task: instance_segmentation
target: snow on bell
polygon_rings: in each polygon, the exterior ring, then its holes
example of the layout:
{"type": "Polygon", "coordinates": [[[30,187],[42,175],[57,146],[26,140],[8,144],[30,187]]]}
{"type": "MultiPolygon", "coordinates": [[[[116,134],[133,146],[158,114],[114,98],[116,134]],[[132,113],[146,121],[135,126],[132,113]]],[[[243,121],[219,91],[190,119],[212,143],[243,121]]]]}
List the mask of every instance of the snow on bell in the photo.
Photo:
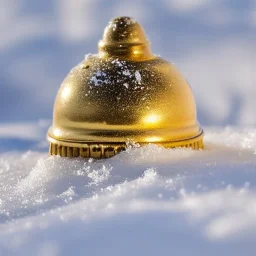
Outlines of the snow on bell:
{"type": "Polygon", "coordinates": [[[195,101],[190,87],[184,78],[174,66],[169,62],[152,54],[149,43],[141,26],[136,20],[128,17],[117,17],[110,21],[103,34],[103,39],[98,43],[98,55],[87,55],[83,61],[71,70],[59,89],[54,106],[53,123],[48,132],[47,138],[50,143],[50,154],[68,157],[104,158],[112,156],[125,149],[128,141],[132,141],[141,145],[152,143],[168,147],[190,147],[194,149],[203,148],[203,131],[197,122],[195,101]]]}

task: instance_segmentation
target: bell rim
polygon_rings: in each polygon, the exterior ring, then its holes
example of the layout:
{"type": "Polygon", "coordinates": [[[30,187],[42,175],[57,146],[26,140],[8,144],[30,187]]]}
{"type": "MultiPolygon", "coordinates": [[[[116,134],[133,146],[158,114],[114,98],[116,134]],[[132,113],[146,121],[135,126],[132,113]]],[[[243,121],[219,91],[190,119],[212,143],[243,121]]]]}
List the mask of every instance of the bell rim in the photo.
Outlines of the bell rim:
{"type": "MultiPolygon", "coordinates": [[[[73,157],[96,158],[107,158],[113,156],[122,151],[126,150],[128,144],[129,146],[129,141],[117,142],[105,142],[87,141],[79,142],[59,140],[56,139],[47,134],[47,139],[50,144],[49,151],[50,155],[57,155],[65,157],[73,157]],[[106,149],[110,149],[108,148],[113,148],[113,153],[106,153],[106,149]],[[88,149],[88,153],[85,153],[84,149],[88,149]],[[95,152],[93,150],[95,149],[100,149],[95,152]]],[[[166,148],[177,148],[181,147],[190,148],[197,150],[204,149],[204,145],[203,140],[204,133],[203,129],[200,129],[200,133],[197,135],[192,137],[179,140],[166,141],[158,142],[136,142],[130,141],[138,145],[143,146],[151,144],[159,146],[162,146],[166,148]]]]}

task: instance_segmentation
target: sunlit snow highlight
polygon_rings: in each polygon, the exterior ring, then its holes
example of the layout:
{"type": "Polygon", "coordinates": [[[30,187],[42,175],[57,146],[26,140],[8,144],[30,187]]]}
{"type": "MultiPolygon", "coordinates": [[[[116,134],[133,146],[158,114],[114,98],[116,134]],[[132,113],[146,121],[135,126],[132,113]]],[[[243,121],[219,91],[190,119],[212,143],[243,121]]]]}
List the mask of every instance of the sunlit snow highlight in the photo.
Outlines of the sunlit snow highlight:
{"type": "Polygon", "coordinates": [[[228,252],[240,255],[235,242],[239,240],[240,247],[248,249],[248,256],[254,247],[253,241],[256,234],[256,197],[255,184],[256,150],[255,130],[236,130],[228,128],[222,131],[208,129],[206,133],[206,150],[196,151],[189,149],[167,149],[153,145],[143,147],[129,148],[128,151],[106,160],[96,160],[72,159],[57,157],[50,157],[45,153],[34,152],[18,153],[4,153],[0,157],[0,252],[29,255],[33,251],[45,251],[57,255],[68,255],[73,252],[99,253],[104,251],[105,255],[117,255],[119,250],[126,250],[125,254],[143,252],[152,255],[156,245],[162,253],[172,250],[181,255],[187,255],[186,250],[178,243],[183,239],[185,244],[194,243],[193,256],[202,244],[201,253],[213,256],[215,247],[223,250],[223,255],[228,252]],[[115,246],[109,246],[114,240],[115,246]],[[98,244],[99,238],[104,239],[98,244]],[[126,243],[134,245],[129,247],[126,243]],[[251,247],[246,246],[251,243],[251,247]]]}

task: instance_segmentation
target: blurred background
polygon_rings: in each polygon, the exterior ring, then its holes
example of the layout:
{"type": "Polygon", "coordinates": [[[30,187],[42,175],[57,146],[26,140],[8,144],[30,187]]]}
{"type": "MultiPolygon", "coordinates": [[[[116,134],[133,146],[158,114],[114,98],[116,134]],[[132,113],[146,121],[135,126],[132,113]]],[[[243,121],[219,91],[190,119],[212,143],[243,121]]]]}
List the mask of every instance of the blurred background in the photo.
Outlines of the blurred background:
{"type": "Polygon", "coordinates": [[[1,70],[0,75],[0,133],[16,133],[20,123],[26,123],[26,133],[21,136],[31,136],[29,122],[36,122],[46,127],[52,116],[52,110],[55,96],[62,81],[72,67],[83,60],[85,53],[97,53],[97,42],[101,37],[104,29],[110,19],[118,15],[132,16],[142,24],[152,45],[153,52],[174,63],[180,70],[191,84],[196,99],[198,110],[198,118],[201,124],[214,126],[239,125],[248,126],[256,124],[256,86],[254,82],[256,59],[256,0],[119,0],[57,0],[53,1],[17,0],[0,0],[0,24],[1,28],[0,53],[1,70]],[[17,123],[17,127],[13,126],[11,131],[7,123],[17,123]]]}

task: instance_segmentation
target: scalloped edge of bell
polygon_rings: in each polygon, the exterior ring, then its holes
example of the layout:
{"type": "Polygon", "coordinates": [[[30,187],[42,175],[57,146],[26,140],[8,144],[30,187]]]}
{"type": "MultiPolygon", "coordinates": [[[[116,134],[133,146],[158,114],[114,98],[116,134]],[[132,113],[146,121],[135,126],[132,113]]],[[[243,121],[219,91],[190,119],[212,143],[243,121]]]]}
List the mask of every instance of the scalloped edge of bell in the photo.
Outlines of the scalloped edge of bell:
{"type": "MultiPolygon", "coordinates": [[[[59,141],[49,136],[47,137],[48,141],[50,142],[49,151],[49,155],[58,155],[62,157],[69,157],[73,158],[77,157],[88,158],[102,159],[111,157],[121,152],[126,150],[127,146],[127,143],[105,143],[87,142],[81,143],[66,141],[59,141]]],[[[159,143],[155,142],[156,143],[135,143],[142,146],[150,144],[154,144],[168,148],[177,148],[181,147],[190,148],[197,150],[204,149],[203,139],[204,133],[202,129],[200,134],[194,137],[188,139],[176,141],[163,142],[159,143]]]]}

